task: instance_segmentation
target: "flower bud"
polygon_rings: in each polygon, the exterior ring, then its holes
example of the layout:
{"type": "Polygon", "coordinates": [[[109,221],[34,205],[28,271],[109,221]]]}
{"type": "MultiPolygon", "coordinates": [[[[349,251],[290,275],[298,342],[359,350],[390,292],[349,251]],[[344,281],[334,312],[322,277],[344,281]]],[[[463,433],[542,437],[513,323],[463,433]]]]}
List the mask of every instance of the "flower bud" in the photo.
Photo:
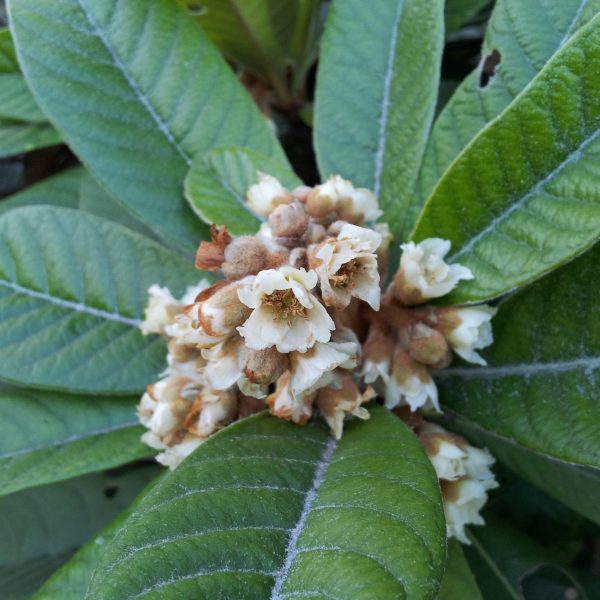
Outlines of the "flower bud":
{"type": "Polygon", "coordinates": [[[279,206],[269,215],[268,223],[274,237],[289,238],[301,238],[306,232],[309,222],[309,217],[306,213],[302,204],[294,201],[293,203],[279,206]]]}
{"type": "Polygon", "coordinates": [[[407,351],[397,347],[394,355],[391,375],[386,385],[385,400],[387,408],[393,408],[403,403],[408,404],[413,411],[430,405],[438,411],[440,411],[438,400],[437,388],[425,366],[415,361],[407,351]]]}
{"type": "Polygon", "coordinates": [[[205,301],[198,303],[198,319],[204,331],[211,336],[217,337],[229,334],[238,326],[243,324],[251,313],[250,309],[239,300],[238,292],[244,285],[248,285],[255,279],[251,277],[228,284],[217,291],[205,301]]]}
{"type": "Polygon", "coordinates": [[[314,399],[315,393],[303,395],[294,395],[291,388],[291,374],[287,370],[277,381],[276,388],[274,392],[266,398],[266,402],[269,407],[270,412],[275,416],[288,420],[301,425],[305,424],[312,415],[312,406],[314,399]]]}
{"type": "Polygon", "coordinates": [[[145,311],[145,319],[140,325],[140,329],[145,336],[152,333],[159,334],[163,334],[165,327],[173,322],[175,316],[181,312],[181,303],[174,298],[168,288],[152,285],[148,291],[150,297],[148,305],[145,311]]]}
{"type": "Polygon", "coordinates": [[[185,427],[189,432],[205,438],[224,426],[233,419],[237,411],[237,393],[233,390],[216,391],[209,388],[205,388],[197,397],[191,410],[188,414],[184,423],[185,427]]]}
{"type": "Polygon", "coordinates": [[[438,331],[429,327],[423,323],[418,322],[412,330],[410,340],[410,354],[417,362],[437,368],[443,368],[448,366],[451,361],[451,352],[444,336],[438,331]]]}
{"type": "Polygon", "coordinates": [[[244,374],[251,383],[262,385],[266,385],[275,382],[289,368],[289,359],[287,354],[280,353],[273,347],[260,350],[249,350],[247,362],[244,370],[244,374]]]}
{"type": "Polygon", "coordinates": [[[363,360],[362,375],[365,382],[369,384],[376,382],[380,377],[386,384],[389,378],[390,367],[394,351],[395,341],[393,336],[383,323],[375,320],[370,329],[368,335],[363,346],[363,360]]]}
{"type": "Polygon", "coordinates": [[[279,204],[286,204],[292,201],[292,196],[288,190],[287,191],[276,178],[258,171],[258,182],[249,188],[247,195],[247,202],[250,209],[262,216],[268,216],[279,204]]]}
{"type": "Polygon", "coordinates": [[[196,268],[213,272],[221,268],[224,258],[224,253],[225,249],[232,239],[227,230],[226,226],[217,226],[212,223],[210,230],[211,242],[201,241],[196,254],[195,261],[196,268]]]}
{"type": "Polygon", "coordinates": [[[453,307],[437,310],[437,323],[436,328],[443,333],[453,350],[466,361],[481,365],[487,365],[486,361],[476,352],[490,345],[493,341],[491,322],[492,317],[496,314],[498,309],[485,305],[457,308],[453,307]]]}
{"type": "Polygon", "coordinates": [[[369,419],[369,412],[361,405],[376,396],[370,385],[362,394],[350,375],[346,374],[341,379],[341,385],[339,389],[331,387],[327,387],[320,390],[317,397],[316,405],[329,426],[336,439],[340,440],[343,432],[344,419],[348,416],[355,416],[364,420],[369,419]]]}
{"type": "Polygon", "coordinates": [[[284,248],[278,245],[272,240],[250,236],[243,236],[233,240],[227,247],[224,254],[225,258],[222,268],[224,275],[229,279],[239,279],[249,275],[254,275],[265,269],[275,268],[286,263],[290,253],[284,248]]]}
{"type": "Polygon", "coordinates": [[[417,244],[410,242],[401,246],[403,251],[400,263],[400,267],[394,278],[394,291],[397,298],[405,305],[410,306],[424,303],[429,299],[443,296],[450,292],[461,280],[473,279],[473,274],[469,269],[458,264],[447,265],[443,259],[450,249],[450,242],[437,238],[429,238],[417,244]]]}

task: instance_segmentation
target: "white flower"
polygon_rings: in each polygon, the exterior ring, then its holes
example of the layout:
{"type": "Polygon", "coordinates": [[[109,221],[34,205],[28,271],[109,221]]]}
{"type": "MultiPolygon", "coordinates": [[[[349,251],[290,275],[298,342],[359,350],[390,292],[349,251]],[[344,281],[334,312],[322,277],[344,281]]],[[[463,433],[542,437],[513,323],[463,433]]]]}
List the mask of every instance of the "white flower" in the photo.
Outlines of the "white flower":
{"type": "Polygon", "coordinates": [[[282,186],[276,178],[258,171],[258,182],[250,187],[247,194],[247,202],[250,209],[262,216],[268,216],[278,205],[290,202],[292,199],[290,192],[282,186]]]}
{"type": "Polygon", "coordinates": [[[383,383],[387,384],[389,380],[391,363],[394,352],[394,347],[395,341],[388,328],[382,323],[378,321],[373,321],[369,332],[363,346],[363,361],[361,373],[363,379],[365,383],[370,384],[375,383],[381,378],[383,383]]]}
{"type": "Polygon", "coordinates": [[[471,544],[465,533],[465,526],[469,524],[478,525],[484,525],[484,521],[479,513],[487,501],[487,491],[498,486],[494,479],[480,480],[464,477],[455,481],[442,481],[442,492],[444,500],[444,510],[446,519],[447,537],[455,537],[465,544],[471,544]]]}
{"type": "Polygon", "coordinates": [[[355,224],[359,224],[365,221],[370,222],[374,221],[383,213],[379,209],[376,196],[369,190],[365,188],[355,188],[351,182],[338,175],[333,175],[325,183],[315,187],[309,195],[307,201],[309,213],[317,217],[323,216],[332,211],[336,211],[338,218],[355,224]]]}
{"type": "Polygon", "coordinates": [[[211,286],[211,282],[206,279],[202,279],[198,284],[188,287],[183,295],[180,300],[180,302],[183,306],[194,303],[197,296],[202,292],[211,286]]]}
{"type": "Polygon", "coordinates": [[[340,388],[327,387],[319,391],[316,402],[316,404],[327,423],[330,427],[336,439],[341,439],[343,431],[344,420],[348,416],[355,416],[361,419],[365,420],[370,417],[369,412],[361,405],[365,402],[373,398],[375,394],[369,386],[364,393],[361,393],[350,375],[347,374],[341,379],[340,388]]]}
{"type": "Polygon", "coordinates": [[[412,359],[408,353],[398,349],[394,356],[391,375],[388,380],[385,391],[385,403],[388,408],[393,408],[399,405],[407,404],[413,412],[420,408],[431,406],[439,412],[438,395],[437,388],[428,371],[424,366],[412,359]]]}
{"type": "MultiPolygon", "coordinates": [[[[204,438],[187,433],[181,441],[171,447],[165,447],[163,452],[157,455],[156,460],[161,464],[168,467],[172,470],[174,469],[199,446],[206,440],[204,438]]],[[[151,444],[142,436],[143,441],[151,446],[151,444]]]]}
{"type": "Polygon", "coordinates": [[[400,262],[400,267],[394,279],[395,291],[399,299],[406,305],[412,305],[422,303],[429,299],[443,296],[450,292],[461,280],[468,280],[474,277],[471,270],[458,264],[449,265],[443,260],[450,249],[450,242],[439,238],[430,238],[419,243],[409,242],[401,246],[403,251],[400,262]]]}
{"type": "Polygon", "coordinates": [[[348,307],[353,296],[366,302],[375,310],[379,310],[380,298],[379,274],[376,251],[381,242],[381,235],[375,231],[350,224],[346,224],[341,229],[336,239],[331,239],[321,244],[316,250],[314,257],[315,269],[319,277],[323,299],[326,305],[341,309],[348,307]]]}
{"type": "Polygon", "coordinates": [[[204,437],[208,437],[233,419],[237,410],[237,392],[233,389],[225,391],[213,390],[207,387],[203,389],[202,393],[196,398],[193,409],[187,416],[185,425],[187,430],[191,433],[204,437]]]}
{"type": "Polygon", "coordinates": [[[243,370],[246,364],[248,354],[243,340],[239,335],[235,335],[228,338],[211,348],[202,350],[202,356],[207,362],[206,366],[204,370],[204,375],[209,386],[216,390],[225,390],[236,384],[243,375],[243,370]]]}
{"type": "Polygon", "coordinates": [[[483,365],[487,364],[477,351],[490,345],[493,341],[491,322],[492,317],[496,314],[497,309],[486,305],[479,306],[447,309],[441,313],[441,327],[454,351],[465,360],[472,363],[483,365]]]}
{"type": "Polygon", "coordinates": [[[259,350],[275,346],[279,352],[285,353],[293,351],[305,352],[317,342],[328,342],[335,325],[325,308],[310,291],[316,285],[318,278],[316,272],[284,266],[277,269],[271,269],[260,272],[251,286],[241,288],[238,292],[240,300],[253,310],[247,321],[238,330],[245,339],[249,348],[259,350]]]}
{"type": "Polygon", "coordinates": [[[305,353],[295,352],[290,355],[291,367],[291,390],[294,395],[300,395],[310,393],[317,389],[331,384],[334,378],[333,371],[339,367],[350,369],[356,367],[358,355],[360,350],[358,344],[351,342],[336,342],[322,343],[318,342],[305,353]]]}
{"type": "Polygon", "coordinates": [[[173,296],[168,288],[156,285],[152,285],[148,290],[150,298],[145,313],[145,318],[140,325],[140,329],[145,336],[152,333],[159,334],[163,334],[166,326],[173,322],[175,315],[179,313],[182,305],[173,296]]]}
{"type": "Polygon", "coordinates": [[[200,348],[209,348],[223,340],[223,336],[212,336],[205,332],[198,319],[198,314],[199,304],[193,304],[186,308],[190,309],[187,314],[184,312],[176,316],[173,323],[165,327],[165,333],[174,340],[178,345],[194,345],[200,348]]]}
{"type": "Polygon", "coordinates": [[[291,385],[291,375],[288,370],[278,379],[275,391],[266,398],[266,402],[268,405],[271,413],[277,417],[292,421],[297,424],[304,424],[312,416],[312,405],[315,397],[315,393],[297,395],[292,392],[291,385]]]}
{"type": "Polygon", "coordinates": [[[462,438],[455,436],[442,428],[432,423],[425,422],[419,429],[419,438],[426,451],[428,456],[432,463],[436,472],[438,479],[451,480],[456,480],[467,474],[466,463],[469,456],[468,448],[471,449],[462,438]]]}

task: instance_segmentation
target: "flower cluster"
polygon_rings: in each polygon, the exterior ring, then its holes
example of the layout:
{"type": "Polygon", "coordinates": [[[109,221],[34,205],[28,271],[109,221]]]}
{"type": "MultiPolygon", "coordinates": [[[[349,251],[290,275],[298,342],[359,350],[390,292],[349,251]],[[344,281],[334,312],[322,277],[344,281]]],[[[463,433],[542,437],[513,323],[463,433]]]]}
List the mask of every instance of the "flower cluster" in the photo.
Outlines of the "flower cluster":
{"type": "MultiPolygon", "coordinates": [[[[266,408],[274,415],[302,425],[317,411],[327,422],[335,436],[340,439],[347,417],[369,418],[364,403],[379,395],[389,408],[439,409],[437,390],[431,373],[450,364],[453,351],[467,361],[485,364],[478,351],[492,342],[490,321],[495,311],[489,306],[439,308],[427,302],[449,293],[460,281],[474,277],[468,268],[444,262],[451,243],[437,238],[403,245],[399,270],[384,292],[381,282],[386,276],[391,237],[386,225],[374,223],[381,214],[374,194],[337,176],[314,188],[303,186],[290,191],[269,175],[258,173],[258,182],[248,190],[247,206],[264,220],[256,236],[231,237],[225,226],[211,226],[211,240],[201,242],[195,260],[200,270],[223,274],[216,284],[204,281],[178,301],[165,289],[153,285],[142,331],[168,337],[168,367],[160,381],[149,387],[139,406],[140,421],[149,429],[142,439],[162,452],[157,460],[173,468],[208,436],[231,421],[266,408]]],[[[457,525],[451,532],[457,535],[463,530],[457,525]]]]}

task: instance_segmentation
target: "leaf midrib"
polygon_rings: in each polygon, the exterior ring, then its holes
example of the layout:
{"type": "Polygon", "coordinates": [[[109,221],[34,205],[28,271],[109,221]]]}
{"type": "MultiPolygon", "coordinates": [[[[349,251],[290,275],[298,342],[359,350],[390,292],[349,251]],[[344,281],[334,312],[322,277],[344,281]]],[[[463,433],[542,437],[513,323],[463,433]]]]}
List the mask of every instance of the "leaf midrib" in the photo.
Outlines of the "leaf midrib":
{"type": "Polygon", "coordinates": [[[77,313],[88,314],[98,318],[119,323],[133,327],[138,328],[141,322],[139,319],[130,318],[117,313],[107,311],[89,306],[81,302],[77,303],[54,296],[46,292],[41,292],[24,287],[10,281],[4,279],[0,279],[0,286],[8,288],[15,292],[35,299],[42,300],[50,304],[71,310],[77,313]]]}
{"type": "Polygon", "coordinates": [[[99,39],[105,47],[115,66],[119,71],[135,95],[146,110],[160,131],[167,140],[176,150],[189,167],[192,161],[189,155],[178,142],[165,121],[162,118],[155,109],[150,100],[143,91],[129,71],[126,65],[119,56],[105,33],[86,6],[84,0],[77,0],[78,5],[99,39]]]}

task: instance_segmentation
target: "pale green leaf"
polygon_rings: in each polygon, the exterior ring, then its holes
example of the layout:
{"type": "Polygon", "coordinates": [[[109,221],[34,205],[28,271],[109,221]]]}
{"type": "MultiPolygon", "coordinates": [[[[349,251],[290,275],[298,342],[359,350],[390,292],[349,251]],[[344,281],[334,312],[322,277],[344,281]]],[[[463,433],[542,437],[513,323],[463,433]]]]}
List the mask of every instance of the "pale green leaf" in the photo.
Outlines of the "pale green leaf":
{"type": "Polygon", "coordinates": [[[98,535],[86,544],[44,584],[34,597],[34,600],[82,600],[86,595],[90,580],[107,544],[109,544],[137,505],[141,498],[155,485],[161,480],[161,475],[151,482],[129,506],[119,514],[115,520],[101,530],[98,535]]]}
{"type": "Polygon", "coordinates": [[[439,600],[483,600],[474,577],[466,560],[460,544],[456,539],[450,539],[448,545],[448,555],[445,572],[440,591],[439,600]]]}
{"type": "Polygon", "coordinates": [[[493,320],[494,344],[484,353],[489,366],[457,367],[442,371],[439,380],[444,405],[491,432],[532,450],[566,462],[600,468],[600,406],[597,400],[600,380],[600,308],[594,283],[600,281],[600,244],[582,257],[502,302],[498,313],[493,320]]]}
{"type": "Polygon", "coordinates": [[[46,123],[30,123],[22,121],[0,118],[0,158],[28,152],[37,149],[59,144],[62,140],[60,134],[50,125],[46,123]]]}
{"type": "Polygon", "coordinates": [[[135,408],[138,398],[94,398],[53,393],[13,390],[0,393],[0,495],[5,495],[23,489],[66,479],[82,474],[118,466],[142,457],[152,456],[154,452],[138,440],[144,429],[139,426],[135,408]]]}
{"type": "Polygon", "coordinates": [[[106,550],[91,582],[89,598],[127,598],[137,595],[153,597],[244,597],[256,599],[302,597],[369,598],[436,598],[445,556],[445,532],[437,480],[428,460],[415,437],[391,412],[379,407],[371,407],[371,421],[349,423],[340,443],[329,437],[322,425],[310,424],[301,429],[264,413],[231,426],[213,437],[150,492],[106,550]]]}
{"type": "Polygon", "coordinates": [[[17,600],[29,598],[47,577],[79,547],[117,515],[160,470],[155,465],[149,465],[127,472],[89,475],[59,483],[27,490],[0,498],[0,588],[3,600],[17,600]]]}
{"type": "Polygon", "coordinates": [[[96,178],[141,220],[181,250],[192,254],[205,230],[183,199],[183,181],[193,158],[214,147],[233,144],[253,147],[269,156],[281,158],[282,151],[273,133],[218,51],[207,41],[199,27],[172,2],[118,2],[114,0],[19,0],[8,3],[14,40],[23,72],[41,107],[96,178]]]}
{"type": "Polygon", "coordinates": [[[462,284],[443,300],[451,304],[492,298],[526,283],[555,268],[589,247],[600,236],[600,173],[598,158],[600,154],[600,53],[600,13],[565,44],[516,100],[478,135],[457,158],[438,184],[426,205],[413,235],[416,240],[432,237],[448,238],[453,244],[450,261],[457,261],[471,268],[476,278],[462,284]]]}
{"type": "Polygon", "coordinates": [[[417,216],[410,209],[414,187],[436,103],[443,38],[443,1],[399,0],[371,3],[361,0],[333,1],[324,34],[317,78],[315,109],[315,143],[319,167],[323,179],[337,173],[352,180],[354,184],[374,190],[394,234],[400,239],[409,231],[417,216]]]}
{"type": "Polygon", "coordinates": [[[185,194],[193,210],[207,223],[225,224],[233,235],[255,234],[260,225],[260,219],[246,206],[246,193],[252,184],[257,182],[258,170],[273,176],[290,189],[303,184],[290,168],[280,162],[276,162],[248,149],[240,148],[223,148],[214,150],[203,158],[195,160],[185,181],[185,194]]]}
{"type": "MultiPolygon", "coordinates": [[[[488,27],[481,51],[481,61],[475,70],[462,83],[434,124],[424,157],[416,192],[416,202],[423,203],[449,165],[479,132],[505,109],[531,81],[550,59],[568,40],[576,30],[600,10],[600,0],[562,0],[545,4],[537,1],[525,2],[521,0],[497,0],[488,27]],[[498,51],[500,62],[497,66],[490,59],[494,50],[498,51]]],[[[454,0],[446,3],[447,19],[451,19],[454,12],[458,7],[485,3],[478,0],[454,0]]]]}
{"type": "Polygon", "coordinates": [[[143,336],[137,327],[147,304],[147,288],[156,283],[169,287],[176,297],[202,277],[193,266],[162,246],[119,225],[78,211],[47,206],[33,206],[13,210],[0,217],[0,377],[13,382],[52,389],[93,393],[136,393],[153,381],[164,368],[165,342],[157,336],[143,336]]]}
{"type": "Polygon", "coordinates": [[[29,186],[24,190],[0,201],[0,215],[15,208],[33,205],[50,205],[68,208],[78,208],[80,182],[84,169],[79,167],[75,167],[62,172],[29,186]]]}

